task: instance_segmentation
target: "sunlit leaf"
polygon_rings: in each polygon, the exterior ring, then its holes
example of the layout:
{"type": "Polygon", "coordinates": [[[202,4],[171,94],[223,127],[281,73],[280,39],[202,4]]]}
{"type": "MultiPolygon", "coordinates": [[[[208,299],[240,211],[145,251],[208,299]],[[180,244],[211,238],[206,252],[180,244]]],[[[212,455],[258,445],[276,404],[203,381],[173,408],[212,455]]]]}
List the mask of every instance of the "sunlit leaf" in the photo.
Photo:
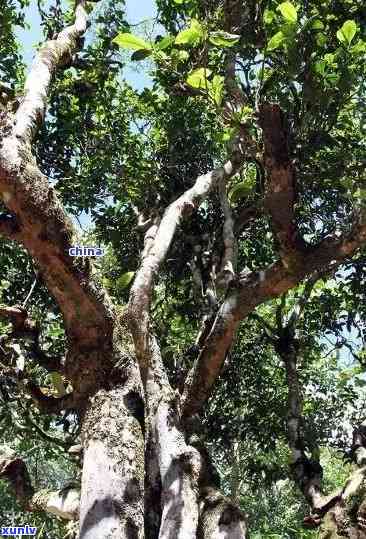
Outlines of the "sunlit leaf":
{"type": "Polygon", "coordinates": [[[229,199],[231,203],[234,203],[243,198],[247,196],[250,190],[247,185],[246,182],[241,182],[234,186],[229,193],[229,199]]]}
{"type": "Polygon", "coordinates": [[[220,106],[222,102],[224,87],[224,77],[219,75],[215,75],[212,80],[213,81],[209,83],[209,94],[217,106],[220,106]]]}
{"type": "Polygon", "coordinates": [[[127,287],[131,282],[134,276],[135,272],[131,271],[132,272],[127,272],[120,276],[116,281],[116,285],[118,289],[123,289],[127,287]]]}
{"type": "Polygon", "coordinates": [[[282,3],[278,6],[278,9],[281,13],[285,20],[291,23],[296,23],[297,21],[297,10],[295,6],[290,2],[287,1],[282,3]]]}
{"type": "Polygon", "coordinates": [[[361,54],[366,52],[366,42],[365,42],[360,39],[359,39],[356,44],[352,47],[351,52],[354,54],[361,54]]]}
{"type": "Polygon", "coordinates": [[[186,80],[187,84],[194,88],[201,88],[205,89],[207,85],[207,77],[209,77],[212,71],[206,68],[197,68],[189,74],[186,80]]]}
{"type": "Polygon", "coordinates": [[[182,31],[176,36],[175,40],[175,44],[180,45],[178,44],[196,45],[202,38],[204,34],[203,28],[201,24],[196,19],[192,19],[190,27],[182,31]]]}
{"type": "Polygon", "coordinates": [[[276,15],[274,11],[266,9],[264,12],[263,18],[265,23],[267,24],[271,24],[274,19],[275,19],[276,15]]]}
{"type": "Polygon", "coordinates": [[[169,46],[173,44],[175,40],[174,36],[166,36],[157,43],[156,42],[156,47],[160,50],[164,50],[168,48],[169,46]]]}
{"type": "Polygon", "coordinates": [[[240,35],[235,34],[231,34],[223,31],[216,31],[218,32],[213,32],[209,34],[209,41],[216,46],[221,47],[230,47],[238,43],[240,39],[240,35]]]}
{"type": "Polygon", "coordinates": [[[284,42],[285,38],[285,37],[282,31],[279,31],[270,39],[267,46],[267,50],[274,50],[278,48],[284,42]]]}
{"type": "Polygon", "coordinates": [[[119,47],[131,50],[142,50],[140,49],[148,50],[152,48],[150,43],[147,42],[141,38],[132,34],[128,33],[119,33],[113,40],[119,47]]]}
{"type": "Polygon", "coordinates": [[[357,31],[357,26],[354,20],[347,20],[343,25],[340,30],[337,31],[337,37],[340,42],[345,43],[349,45],[352,41],[357,31]]]}

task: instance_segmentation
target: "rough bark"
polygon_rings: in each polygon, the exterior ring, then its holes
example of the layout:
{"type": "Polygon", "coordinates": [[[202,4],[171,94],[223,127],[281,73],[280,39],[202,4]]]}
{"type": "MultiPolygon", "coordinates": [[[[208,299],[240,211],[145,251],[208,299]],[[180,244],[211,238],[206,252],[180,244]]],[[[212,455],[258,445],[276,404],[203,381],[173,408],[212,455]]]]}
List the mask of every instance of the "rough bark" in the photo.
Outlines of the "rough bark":
{"type": "Polygon", "coordinates": [[[327,238],[318,245],[307,249],[301,266],[286,268],[280,260],[267,269],[240,276],[235,284],[230,287],[226,297],[218,312],[210,332],[194,366],[187,380],[183,398],[184,413],[186,417],[198,412],[207,399],[219,374],[227,353],[232,345],[239,323],[259,305],[284,293],[294,287],[316,271],[329,271],[354,254],[366,241],[366,217],[362,214],[349,233],[340,238],[336,236],[327,238]]]}
{"type": "Polygon", "coordinates": [[[6,480],[13,490],[17,500],[21,507],[27,511],[41,511],[52,514],[67,520],[73,520],[77,518],[79,513],[80,493],[76,488],[67,488],[55,491],[45,489],[35,492],[30,479],[26,464],[22,458],[16,455],[14,451],[5,445],[0,448],[0,477],[6,480]]]}
{"type": "Polygon", "coordinates": [[[136,539],[144,537],[144,510],[143,503],[144,481],[144,454],[143,435],[144,407],[140,389],[139,374],[131,358],[125,357],[129,365],[123,365],[123,370],[111,373],[110,387],[100,388],[89,400],[83,420],[82,438],[84,451],[80,512],[80,539],[99,539],[103,538],[136,539]]]}
{"type": "Polygon", "coordinates": [[[245,539],[247,531],[244,514],[237,508],[239,507],[215,489],[207,489],[201,499],[201,510],[200,523],[197,537],[201,539],[245,539]]]}
{"type": "Polygon", "coordinates": [[[235,174],[242,163],[243,157],[240,137],[234,142],[234,150],[229,160],[221,167],[211,171],[197,178],[194,185],[181,196],[167,207],[161,219],[155,218],[145,235],[145,246],[141,259],[141,267],[136,276],[131,290],[128,309],[129,324],[134,338],[142,375],[143,382],[148,368],[147,357],[140,351],[146,348],[146,339],[149,329],[149,312],[151,304],[151,297],[154,281],[161,265],[165,259],[181,220],[199,207],[213,189],[218,186],[219,182],[224,182],[235,174]]]}
{"type": "MultiPolygon", "coordinates": [[[[50,84],[56,71],[70,61],[72,54],[77,50],[79,39],[86,29],[86,12],[83,0],[76,3],[75,22],[60,32],[56,38],[46,42],[39,50],[25,84],[23,99],[14,117],[10,113],[0,127],[1,140],[0,157],[0,196],[9,213],[1,218],[1,232],[22,244],[37,264],[43,281],[57,302],[63,315],[68,342],[68,349],[63,367],[65,375],[73,387],[72,402],[45,397],[31,380],[23,384],[40,407],[49,413],[71,406],[79,410],[83,424],[84,465],[82,482],[81,521],[80,537],[94,538],[113,537],[142,537],[143,523],[143,409],[139,375],[133,358],[122,350],[123,337],[110,300],[96,277],[91,260],[70,257],[69,248],[78,243],[78,235],[47,179],[39,169],[32,151],[32,142],[45,113],[50,84]]],[[[33,328],[22,309],[1,310],[12,322],[15,330],[23,330],[29,335],[33,328]]],[[[39,496],[37,504],[44,503],[44,497],[39,496]]]]}
{"type": "MultiPolygon", "coordinates": [[[[219,504],[215,503],[215,512],[210,504],[200,505],[200,499],[209,482],[208,464],[201,452],[187,442],[187,432],[181,416],[180,405],[180,395],[171,388],[162,360],[158,343],[150,328],[150,307],[154,276],[167,251],[179,217],[179,206],[171,207],[171,215],[163,228],[164,216],[160,225],[152,224],[145,234],[145,246],[140,267],[132,290],[130,303],[123,317],[131,329],[143,379],[145,394],[147,426],[149,430],[148,440],[157,444],[153,455],[154,463],[145,464],[153,483],[153,487],[150,491],[150,500],[153,493],[160,494],[161,512],[159,539],[169,539],[174,537],[187,539],[197,537],[198,528],[206,530],[203,537],[221,537],[222,527],[226,530],[237,529],[239,524],[244,529],[244,518],[229,518],[229,515],[238,515],[239,511],[227,511],[227,504],[221,502],[223,498],[219,496],[221,510],[216,510],[219,504]],[[201,524],[209,521],[211,527],[205,524],[201,524]],[[226,520],[221,518],[225,512],[226,520]]],[[[149,513],[149,520],[155,524],[156,512],[149,513]]]]}
{"type": "MultiPolygon", "coordinates": [[[[347,537],[351,539],[360,539],[364,537],[363,506],[366,492],[364,483],[366,475],[366,427],[362,425],[354,431],[351,453],[357,469],[349,476],[343,487],[328,495],[322,493],[322,467],[319,461],[308,456],[308,447],[303,435],[303,410],[301,386],[298,371],[299,350],[298,343],[295,337],[295,325],[282,325],[278,328],[279,334],[273,340],[276,351],[283,361],[285,366],[288,391],[288,407],[286,420],[288,445],[291,452],[291,468],[293,479],[304,495],[310,506],[310,514],[304,518],[304,527],[313,528],[321,525],[320,534],[321,539],[336,539],[340,537],[347,537]],[[354,506],[348,501],[356,495],[361,496],[361,502],[354,506]]],[[[303,303],[309,295],[313,282],[309,281],[300,300],[298,308],[295,307],[289,321],[294,324],[303,303]]]]}
{"type": "MultiPolygon", "coordinates": [[[[327,239],[314,248],[307,247],[298,236],[294,216],[295,190],[295,168],[288,155],[287,134],[281,111],[275,105],[263,105],[260,116],[265,149],[264,162],[267,173],[265,210],[272,219],[273,229],[280,245],[280,260],[269,268],[246,276],[235,275],[236,234],[258,211],[241,213],[236,224],[226,195],[226,183],[240,168],[244,160],[246,143],[253,156],[258,149],[242,125],[229,160],[222,166],[198,177],[191,188],[166,208],[161,218],[155,214],[139,224],[147,232],[141,264],[132,288],[126,319],[133,334],[135,350],[129,354],[108,295],[99,284],[90,261],[69,256],[69,248],[78,242],[78,236],[47,179],[38,168],[31,147],[37,129],[45,114],[47,97],[53,74],[70,59],[87,25],[83,1],[76,4],[75,22],[41,47],[25,84],[23,99],[14,117],[10,115],[1,126],[0,171],[0,194],[8,213],[0,217],[0,233],[21,243],[37,263],[46,286],[57,302],[63,315],[69,346],[67,356],[60,366],[73,387],[73,397],[58,400],[46,398],[32,382],[24,383],[38,405],[50,414],[71,405],[77,407],[81,416],[84,457],[80,510],[80,539],[142,538],[145,532],[147,537],[164,539],[200,537],[204,539],[242,538],[246,535],[245,517],[232,502],[220,494],[214,483],[208,456],[192,442],[192,416],[200,410],[218,376],[225,357],[233,342],[238,325],[258,305],[285,292],[315,270],[334,266],[353,254],[366,240],[365,220],[360,219],[349,235],[327,239]],[[170,386],[157,341],[150,328],[150,312],[154,281],[183,218],[189,216],[219,186],[225,222],[223,232],[224,254],[221,269],[230,276],[224,283],[229,288],[214,322],[198,341],[202,349],[185,385],[183,398],[170,386]],[[144,469],[146,488],[144,508],[144,469]]],[[[298,445],[301,407],[294,355],[287,359],[290,409],[289,438],[296,466],[306,493],[318,515],[347,497],[352,488],[338,493],[330,500],[319,500],[318,478],[308,477],[302,450],[298,445]]],[[[53,511],[65,518],[75,515],[75,497],[64,497],[63,506],[55,493],[48,497],[45,492],[35,497],[22,462],[15,459],[3,466],[3,476],[12,482],[18,497],[28,505],[53,511]]],[[[235,53],[229,51],[226,64],[227,110],[231,113],[246,100],[235,81],[235,53]]],[[[37,328],[31,324],[24,309],[0,307],[0,314],[11,320],[16,332],[37,337],[37,328]]],[[[242,32],[242,5],[228,1],[225,5],[225,26],[242,32]]],[[[362,478],[360,474],[352,480],[353,487],[362,478]]]]}
{"type": "Polygon", "coordinates": [[[302,250],[305,246],[305,242],[301,238],[296,225],[294,207],[296,200],[296,185],[295,168],[290,158],[289,151],[289,135],[285,116],[279,106],[266,103],[261,106],[259,113],[259,124],[263,131],[264,153],[263,160],[267,175],[267,183],[264,204],[267,211],[271,218],[272,226],[280,247],[279,252],[285,266],[292,266],[302,262],[302,250]]]}

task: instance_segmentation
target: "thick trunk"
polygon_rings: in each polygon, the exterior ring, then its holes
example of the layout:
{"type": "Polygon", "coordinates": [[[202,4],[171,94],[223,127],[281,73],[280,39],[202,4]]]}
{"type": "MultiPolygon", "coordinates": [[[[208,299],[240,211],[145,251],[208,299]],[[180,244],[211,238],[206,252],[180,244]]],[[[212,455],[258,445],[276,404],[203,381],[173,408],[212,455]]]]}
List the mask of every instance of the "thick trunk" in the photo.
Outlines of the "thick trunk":
{"type": "Polygon", "coordinates": [[[176,407],[177,402],[160,402],[156,416],[156,426],[160,468],[162,480],[162,521],[159,535],[159,539],[185,538],[220,539],[244,539],[246,535],[245,517],[238,507],[218,491],[215,485],[216,473],[211,463],[208,455],[200,443],[194,444],[186,441],[187,437],[176,407]]]}
{"type": "Polygon", "coordinates": [[[156,418],[156,426],[159,454],[159,459],[162,487],[162,518],[159,539],[188,539],[196,537],[199,514],[198,496],[199,492],[199,481],[201,473],[201,459],[197,450],[186,444],[183,433],[179,426],[178,416],[173,403],[163,402],[158,407],[156,418]]]}
{"type": "Polygon", "coordinates": [[[128,379],[117,384],[111,383],[111,389],[101,389],[90,399],[83,421],[83,439],[84,455],[80,511],[80,539],[135,539],[144,537],[144,509],[143,505],[144,481],[143,401],[141,397],[137,370],[131,366],[128,379]]]}
{"type": "Polygon", "coordinates": [[[197,536],[201,539],[244,539],[247,537],[246,532],[246,525],[244,516],[237,506],[215,489],[208,488],[202,498],[200,520],[197,536]]]}

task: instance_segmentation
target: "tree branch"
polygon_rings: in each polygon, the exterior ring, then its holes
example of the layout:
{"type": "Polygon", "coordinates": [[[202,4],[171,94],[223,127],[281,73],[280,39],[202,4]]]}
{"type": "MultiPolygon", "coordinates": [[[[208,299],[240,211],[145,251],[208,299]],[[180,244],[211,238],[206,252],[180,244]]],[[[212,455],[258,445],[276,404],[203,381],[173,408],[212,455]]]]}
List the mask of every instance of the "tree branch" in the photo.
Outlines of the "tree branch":
{"type": "Polygon", "coordinates": [[[198,177],[194,185],[176,200],[167,207],[161,220],[156,219],[154,225],[149,228],[145,236],[145,246],[140,267],[138,271],[130,293],[130,298],[126,314],[126,318],[134,338],[137,354],[142,370],[146,373],[149,358],[148,349],[149,317],[153,284],[155,278],[161,265],[165,259],[176,231],[183,217],[191,214],[217,185],[220,181],[224,181],[233,176],[241,165],[243,157],[240,136],[235,141],[233,154],[224,166],[213,170],[208,173],[198,177]]]}
{"type": "Polygon", "coordinates": [[[235,287],[230,287],[227,296],[217,314],[211,330],[193,368],[187,378],[183,398],[184,414],[186,418],[198,412],[208,396],[219,374],[226,355],[232,344],[240,321],[250,313],[259,305],[268,300],[279,296],[295,286],[308,276],[317,271],[322,271],[334,268],[347,258],[353,255],[357,249],[366,243],[366,215],[362,214],[349,233],[341,237],[337,236],[326,238],[317,246],[309,248],[305,251],[304,261],[303,265],[287,268],[281,262],[277,262],[265,270],[254,272],[239,279],[235,287]]]}
{"type": "Polygon", "coordinates": [[[303,293],[297,303],[293,309],[288,321],[287,326],[294,327],[301,316],[307,303],[309,300],[314,287],[317,282],[321,276],[319,272],[316,272],[306,281],[303,293]]]}
{"type": "Polygon", "coordinates": [[[234,233],[234,222],[231,209],[227,195],[225,177],[219,183],[219,194],[221,206],[224,216],[224,222],[222,236],[223,234],[224,252],[221,263],[221,267],[219,275],[217,277],[217,282],[218,286],[224,288],[225,291],[229,284],[235,277],[237,258],[237,242],[234,233]]]}
{"type": "Polygon", "coordinates": [[[22,307],[17,305],[9,307],[4,305],[0,305],[0,318],[8,320],[12,325],[13,329],[12,336],[15,337],[30,337],[33,339],[39,335],[39,329],[34,321],[29,318],[26,309],[22,307]]]}
{"type": "Polygon", "coordinates": [[[85,8],[85,0],[77,0],[75,10],[75,20],[73,24],[67,27],[58,34],[57,38],[46,42],[40,49],[37,54],[29,74],[26,80],[24,90],[24,96],[20,105],[16,113],[13,131],[14,136],[26,142],[30,143],[36,133],[39,126],[43,121],[46,109],[47,100],[50,84],[57,69],[69,61],[78,48],[78,39],[85,33],[87,26],[87,14],[85,8]]]}
{"type": "Polygon", "coordinates": [[[57,302],[63,314],[68,338],[79,345],[95,343],[111,335],[114,315],[111,303],[105,291],[94,276],[90,260],[70,256],[69,249],[79,243],[78,233],[64,210],[53,189],[49,187],[47,178],[41,173],[30,150],[30,146],[36,132],[38,123],[44,116],[47,95],[52,78],[58,68],[64,64],[78,47],[78,39],[86,29],[86,16],[83,0],[77,3],[75,14],[75,23],[62,31],[55,40],[47,41],[39,51],[26,81],[23,100],[16,113],[15,119],[8,118],[14,126],[11,133],[4,137],[0,153],[0,195],[9,212],[14,215],[19,226],[19,230],[15,239],[23,245],[39,266],[41,275],[47,287],[57,302]]]}
{"type": "Polygon", "coordinates": [[[289,266],[302,259],[301,253],[305,247],[305,243],[300,235],[295,222],[294,205],[296,201],[296,187],[295,168],[289,156],[288,139],[288,131],[284,115],[279,105],[267,104],[261,105],[259,112],[259,124],[263,131],[264,153],[264,164],[267,174],[267,182],[264,205],[272,220],[272,225],[280,246],[280,254],[284,265],[289,266]]]}
{"type": "Polygon", "coordinates": [[[44,511],[58,516],[63,519],[72,520],[77,518],[79,509],[79,491],[73,487],[66,488],[59,491],[42,490],[35,494],[26,465],[22,458],[18,457],[14,451],[7,446],[0,447],[0,477],[6,480],[12,488],[15,494],[17,500],[24,510],[29,511],[44,511]]]}

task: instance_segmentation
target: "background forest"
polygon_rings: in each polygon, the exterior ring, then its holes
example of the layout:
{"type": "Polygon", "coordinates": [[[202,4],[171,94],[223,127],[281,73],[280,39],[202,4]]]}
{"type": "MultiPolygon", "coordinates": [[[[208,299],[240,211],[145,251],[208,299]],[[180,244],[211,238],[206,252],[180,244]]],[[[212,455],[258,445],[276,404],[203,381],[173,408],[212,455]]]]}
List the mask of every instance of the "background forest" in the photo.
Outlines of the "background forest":
{"type": "MultiPolygon", "coordinates": [[[[366,127],[365,89],[366,13],[362,2],[355,0],[292,3],[271,1],[241,3],[240,9],[248,14],[240,28],[222,29],[223,2],[187,0],[156,0],[156,18],[130,25],[124,1],[87,3],[91,19],[81,51],[54,79],[45,121],[36,138],[37,162],[79,230],[81,244],[104,246],[106,255],[94,261],[95,271],[121,313],[127,304],[145,240],[136,223],[146,207],[158,213],[191,186],[198,176],[223,163],[237,133],[245,131],[248,141],[244,165],[229,179],[226,203],[218,190],[211,193],[189,220],[181,222],[175,242],[161,268],[152,301],[151,322],[172,387],[178,392],[200,349],[197,337],[202,321],[212,318],[212,302],[225,296],[225,288],[214,290],[212,274],[223,253],[221,233],[228,210],[235,217],[236,261],[243,276],[275,264],[280,246],[267,211],[265,169],[257,153],[264,141],[256,118],[262,102],[278,103],[286,116],[291,162],[297,167],[294,206],[297,226],[306,242],[313,246],[328,237],[348,232],[356,215],[364,208],[366,191],[365,175],[366,127]],[[238,52],[235,85],[228,89],[222,60],[238,52]],[[235,108],[224,105],[229,91],[237,96],[235,108]]],[[[354,433],[366,419],[366,327],[366,250],[362,248],[352,257],[313,272],[291,290],[260,305],[241,322],[235,343],[230,348],[207,405],[198,420],[200,443],[205,443],[221,481],[221,490],[247,514],[250,539],[338,538],[317,527],[296,475],[290,451],[300,442],[313,467],[323,466],[322,489],[328,494],[342,487],[358,467],[353,458],[358,447],[354,433]],[[296,441],[291,436],[290,417],[298,421],[296,441]],[[291,372],[290,356],[296,358],[296,372],[291,372]]],[[[41,413],[22,383],[26,377],[36,383],[43,395],[61,398],[68,392],[67,380],[55,369],[45,367],[46,355],[62,359],[68,346],[60,309],[48,290],[36,265],[23,246],[0,236],[0,317],[3,305],[25,307],[38,328],[31,338],[21,333],[6,318],[0,319],[0,442],[25,461],[35,489],[56,490],[80,482],[80,426],[77,412],[70,409],[59,415],[41,413]]],[[[26,26],[27,0],[0,0],[0,111],[11,96],[20,100],[26,71],[17,32],[26,26]]],[[[40,539],[76,538],[74,524],[41,511],[30,514],[22,510],[7,482],[0,480],[0,526],[17,522],[38,525],[40,539]]],[[[56,34],[73,18],[72,4],[38,1],[38,8],[44,40],[56,34]]],[[[366,487],[362,483],[347,501],[350,511],[363,500],[366,487]]]]}

